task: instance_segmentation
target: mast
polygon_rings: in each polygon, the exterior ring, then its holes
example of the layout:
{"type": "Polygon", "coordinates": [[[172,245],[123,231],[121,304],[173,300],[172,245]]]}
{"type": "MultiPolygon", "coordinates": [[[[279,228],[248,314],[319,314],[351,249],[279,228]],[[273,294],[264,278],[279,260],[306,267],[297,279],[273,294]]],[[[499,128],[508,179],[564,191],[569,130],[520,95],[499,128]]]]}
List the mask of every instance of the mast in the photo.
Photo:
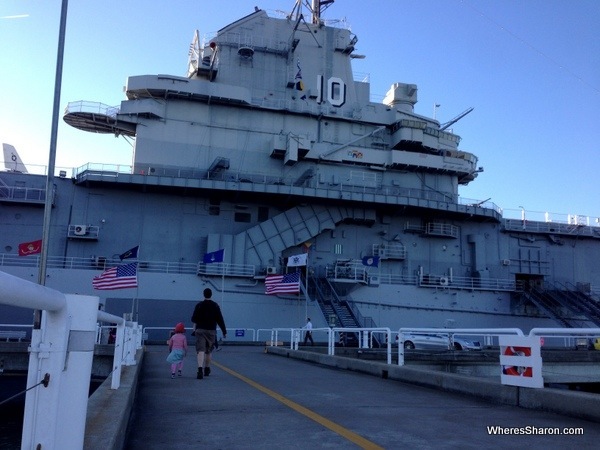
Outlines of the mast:
{"type": "Polygon", "coordinates": [[[331,5],[335,0],[312,0],[312,5],[311,9],[312,13],[312,23],[318,25],[321,23],[321,13],[327,9],[327,7],[331,5]]]}

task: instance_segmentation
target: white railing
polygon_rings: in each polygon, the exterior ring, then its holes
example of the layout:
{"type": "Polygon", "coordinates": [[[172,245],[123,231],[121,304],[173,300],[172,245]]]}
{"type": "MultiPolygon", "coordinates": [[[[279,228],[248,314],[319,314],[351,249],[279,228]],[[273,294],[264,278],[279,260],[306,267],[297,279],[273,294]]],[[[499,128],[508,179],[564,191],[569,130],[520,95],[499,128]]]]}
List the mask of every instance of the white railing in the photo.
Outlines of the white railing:
{"type": "MultiPolygon", "coordinates": [[[[257,332],[254,328],[236,327],[228,327],[228,336],[227,340],[231,342],[236,340],[241,341],[241,339],[236,338],[245,337],[245,332],[250,332],[251,336],[251,341],[255,342],[257,338],[257,332]],[[239,331],[243,331],[244,336],[238,336],[239,331]]],[[[166,331],[165,336],[165,343],[168,338],[168,332],[173,330],[175,326],[166,327],[163,326],[159,327],[144,327],[142,330],[142,337],[143,341],[152,340],[149,337],[150,332],[161,331],[163,330],[166,331]]],[[[222,333],[220,329],[217,329],[217,340],[222,338],[222,333]]],[[[189,330],[193,329],[190,326],[189,330]]],[[[186,326],[186,332],[188,329],[186,326]]]]}
{"type": "Polygon", "coordinates": [[[121,366],[135,364],[135,349],[142,346],[140,339],[134,339],[138,329],[136,324],[98,310],[99,300],[98,296],[70,295],[0,272],[0,303],[10,306],[41,310],[41,318],[31,331],[30,355],[27,376],[27,388],[22,437],[22,448],[83,448],[89,390],[96,334],[97,321],[117,323],[117,337],[115,348],[112,389],[118,388],[121,366]],[[69,426],[64,426],[64,418],[69,418],[69,426]],[[124,332],[127,324],[128,332],[124,332]]]}
{"type": "MultiPolygon", "coordinates": [[[[335,354],[336,335],[340,333],[354,333],[359,335],[359,348],[373,348],[373,338],[379,334],[383,336],[382,340],[387,348],[387,362],[391,365],[391,351],[392,335],[398,335],[398,365],[405,365],[404,334],[433,334],[447,336],[450,343],[455,336],[474,336],[483,337],[486,346],[497,345],[495,341],[501,336],[511,335],[524,337],[525,335],[521,329],[517,328],[401,328],[396,332],[392,333],[389,328],[383,327],[377,328],[313,328],[313,335],[322,333],[327,335],[328,351],[329,356],[335,354]]],[[[600,336],[600,328],[582,328],[578,329],[550,328],[534,328],[529,332],[529,337],[560,337],[573,338],[577,336],[589,338],[600,336]]],[[[289,337],[290,349],[298,351],[300,340],[306,330],[305,328],[274,328],[272,329],[258,329],[258,336],[262,332],[270,332],[271,336],[268,346],[277,346],[281,336],[289,337]]],[[[563,346],[568,348],[571,344],[571,340],[565,340],[563,346]]]]}
{"type": "Polygon", "coordinates": [[[0,330],[0,339],[6,339],[7,341],[11,339],[18,339],[19,342],[23,340],[23,339],[27,339],[27,331],[24,330],[14,331],[15,328],[25,328],[29,330],[33,327],[33,325],[15,324],[0,324],[0,328],[10,328],[10,330],[0,330]]]}
{"type": "Polygon", "coordinates": [[[523,332],[518,328],[484,328],[480,329],[470,328],[400,328],[398,331],[398,365],[404,365],[405,361],[404,354],[405,349],[404,344],[405,340],[403,335],[408,334],[439,334],[448,335],[451,340],[454,335],[466,336],[471,335],[489,337],[495,337],[508,335],[523,336],[523,332]]]}
{"type": "Polygon", "coordinates": [[[75,102],[69,102],[64,111],[65,114],[72,113],[90,113],[103,115],[115,118],[121,108],[118,106],[112,106],[106,105],[102,103],[89,101],[77,101],[75,102]]]}
{"type": "MultiPolygon", "coordinates": [[[[48,166],[44,165],[34,164],[27,164],[26,167],[29,175],[38,175],[47,176],[48,172],[48,166]]],[[[74,167],[56,166],[54,170],[54,176],[63,178],[62,172],[63,173],[65,178],[69,173],[69,177],[74,177],[74,167]]],[[[13,162],[11,161],[5,161],[2,159],[0,159],[0,167],[10,167],[13,162]]]]}
{"type": "Polygon", "coordinates": [[[519,231],[525,231],[535,233],[571,235],[576,236],[589,236],[596,237],[600,236],[600,232],[597,222],[590,222],[588,217],[588,222],[576,223],[542,222],[527,220],[504,219],[504,227],[506,230],[519,231]]]}
{"type": "MultiPolygon", "coordinates": [[[[71,257],[49,256],[47,262],[47,268],[64,269],[103,270],[121,264],[121,261],[117,258],[110,258],[101,256],[89,257],[71,257]]],[[[159,273],[196,274],[198,269],[198,263],[187,263],[163,261],[156,261],[138,260],[138,272],[159,273]]],[[[24,257],[14,254],[0,253],[0,266],[33,267],[39,267],[40,257],[35,255],[24,257]]]]}
{"type": "Polygon", "coordinates": [[[527,229],[530,222],[546,223],[550,224],[587,226],[596,228],[600,227],[600,215],[595,216],[560,213],[528,210],[524,209],[507,209],[500,210],[504,219],[514,221],[516,227],[525,223],[527,229]]]}
{"type": "MultiPolygon", "coordinates": [[[[373,348],[373,343],[374,335],[380,334],[385,336],[384,339],[386,346],[387,363],[391,365],[391,330],[386,327],[360,328],[347,328],[341,327],[327,328],[314,328],[310,331],[313,333],[313,340],[315,334],[324,333],[327,335],[328,355],[335,356],[335,349],[336,337],[341,333],[354,333],[359,335],[359,348],[373,348]]],[[[299,350],[299,342],[307,328],[273,328],[271,331],[271,338],[269,346],[276,346],[279,341],[280,332],[290,336],[290,349],[295,350],[299,350]]]]}
{"type": "Polygon", "coordinates": [[[487,290],[500,291],[513,291],[517,290],[517,284],[514,279],[461,277],[441,275],[424,274],[419,276],[419,286],[424,287],[434,287],[452,289],[478,290],[483,291],[487,290]]]}
{"type": "MultiPolygon", "coordinates": [[[[405,361],[404,356],[404,334],[436,334],[448,336],[451,341],[454,336],[477,336],[482,337],[488,346],[493,344],[492,340],[501,336],[511,335],[523,337],[526,336],[520,328],[485,328],[481,329],[471,328],[400,328],[398,331],[398,365],[404,365],[405,361]]],[[[534,328],[529,333],[528,337],[552,338],[557,337],[563,337],[568,339],[563,342],[563,347],[568,348],[574,346],[571,341],[577,337],[594,338],[600,335],[600,328],[534,328]]]]}

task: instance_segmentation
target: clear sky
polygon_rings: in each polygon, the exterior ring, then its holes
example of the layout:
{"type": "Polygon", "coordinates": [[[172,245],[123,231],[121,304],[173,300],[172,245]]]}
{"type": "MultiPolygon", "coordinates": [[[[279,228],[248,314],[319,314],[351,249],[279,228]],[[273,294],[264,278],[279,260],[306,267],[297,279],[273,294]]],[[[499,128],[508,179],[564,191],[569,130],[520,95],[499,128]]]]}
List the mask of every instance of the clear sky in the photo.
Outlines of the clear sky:
{"type": "MultiPolygon", "coordinates": [[[[531,218],[546,211],[565,221],[568,213],[600,218],[600,145],[598,117],[600,106],[600,0],[338,0],[323,14],[325,19],[344,19],[358,37],[357,52],[367,57],[353,62],[355,72],[370,74],[372,99],[381,100],[393,82],[416,83],[419,88],[415,113],[433,117],[435,103],[437,119],[445,123],[472,106],[475,110],[451,127],[462,139],[460,149],[476,154],[484,170],[474,182],[458,191],[463,198],[492,201],[514,217],[523,206],[531,218]]],[[[259,7],[268,11],[291,11],[295,0],[101,0],[70,0],[69,5],[64,59],[61,110],[71,101],[88,100],[117,107],[124,98],[123,87],[128,76],[147,74],[185,75],[189,45],[197,28],[201,35],[215,31],[259,7]]],[[[0,0],[0,141],[14,145],[26,164],[48,164],[61,0],[0,0]]],[[[61,116],[58,132],[56,167],[77,167],[86,163],[131,164],[132,146],[122,137],[81,132],[63,123],[61,116]]]]}

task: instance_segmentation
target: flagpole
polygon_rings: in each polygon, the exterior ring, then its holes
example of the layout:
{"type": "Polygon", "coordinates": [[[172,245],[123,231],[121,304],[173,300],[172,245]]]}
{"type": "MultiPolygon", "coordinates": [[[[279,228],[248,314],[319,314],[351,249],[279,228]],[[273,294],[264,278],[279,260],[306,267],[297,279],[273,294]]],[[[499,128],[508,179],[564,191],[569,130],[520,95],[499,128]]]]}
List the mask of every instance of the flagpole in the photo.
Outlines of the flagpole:
{"type": "MultiPolygon", "coordinates": [[[[139,281],[138,283],[138,287],[136,287],[136,296],[132,298],[132,311],[131,318],[136,320],[138,319],[137,315],[135,316],[134,317],[136,299],[140,298],[139,297],[139,281]]],[[[138,243],[137,248],[137,250],[135,252],[135,258],[136,262],[139,262],[139,254],[140,246],[138,243]]],[[[136,279],[140,278],[139,277],[139,264],[137,264],[136,269],[136,279]]],[[[138,301],[138,310],[139,308],[139,299],[138,301]]],[[[136,247],[132,248],[136,249],[136,247]]]]}
{"type": "Polygon", "coordinates": [[[225,248],[223,251],[222,271],[222,281],[221,300],[221,309],[224,309],[224,284],[225,264],[225,248]]]}
{"type": "Polygon", "coordinates": [[[306,279],[305,286],[305,319],[309,318],[308,313],[308,288],[309,280],[308,282],[309,272],[308,251],[306,254],[306,264],[305,269],[306,267],[305,274],[306,272],[305,281],[306,279]]]}

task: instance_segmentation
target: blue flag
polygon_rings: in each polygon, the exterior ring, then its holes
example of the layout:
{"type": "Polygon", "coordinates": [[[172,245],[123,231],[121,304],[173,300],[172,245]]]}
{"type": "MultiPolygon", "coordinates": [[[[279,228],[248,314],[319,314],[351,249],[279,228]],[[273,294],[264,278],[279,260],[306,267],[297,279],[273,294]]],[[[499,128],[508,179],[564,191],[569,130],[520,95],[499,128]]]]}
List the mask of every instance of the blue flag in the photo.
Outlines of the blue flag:
{"type": "Polygon", "coordinates": [[[137,258],[138,257],[139,245],[125,252],[119,256],[119,257],[121,261],[125,259],[133,258],[137,258]]]}
{"type": "Polygon", "coordinates": [[[377,256],[366,256],[362,258],[362,264],[366,266],[373,267],[378,267],[379,259],[381,259],[377,256]]]}
{"type": "Polygon", "coordinates": [[[220,250],[213,252],[206,253],[203,258],[203,263],[207,264],[219,262],[223,262],[224,258],[224,249],[220,249],[220,250]]]}

